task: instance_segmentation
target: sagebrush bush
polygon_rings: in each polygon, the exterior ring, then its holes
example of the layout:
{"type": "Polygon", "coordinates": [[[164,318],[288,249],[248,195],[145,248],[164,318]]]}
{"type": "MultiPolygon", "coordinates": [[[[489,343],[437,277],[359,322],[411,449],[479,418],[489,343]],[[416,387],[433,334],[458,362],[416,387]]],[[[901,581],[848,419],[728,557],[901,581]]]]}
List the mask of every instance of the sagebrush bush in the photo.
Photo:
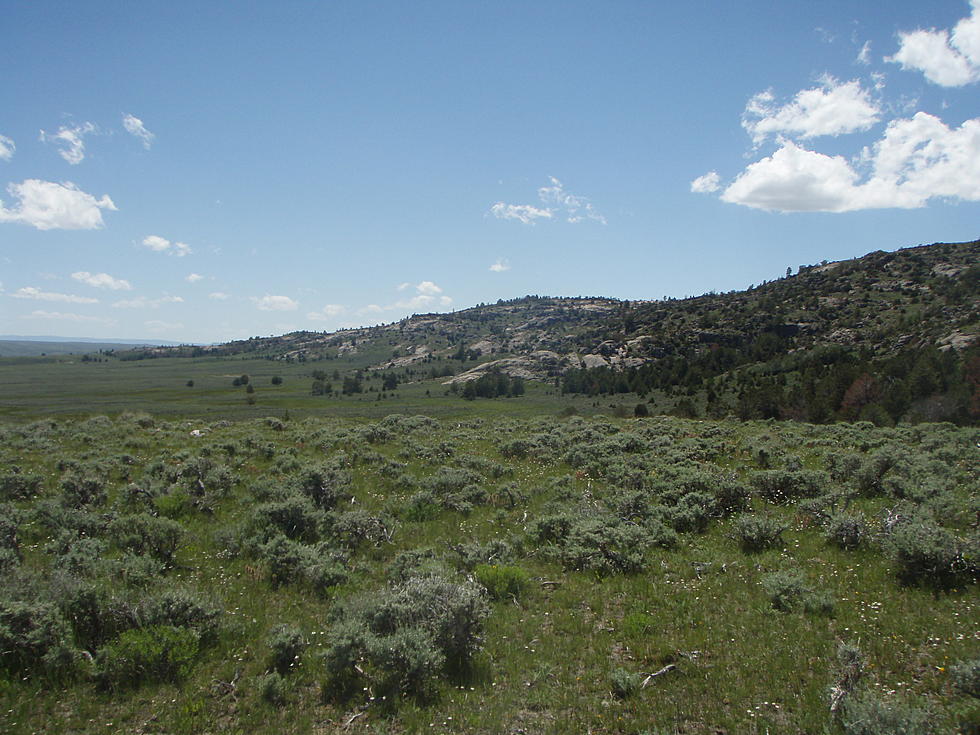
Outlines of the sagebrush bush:
{"type": "Polygon", "coordinates": [[[621,668],[616,668],[611,671],[609,675],[609,680],[613,694],[619,698],[624,699],[631,697],[640,689],[644,678],[638,673],[621,668]]]}
{"type": "Polygon", "coordinates": [[[201,641],[207,642],[215,639],[218,633],[222,612],[216,604],[188,590],[182,589],[168,589],[156,595],[147,597],[139,606],[139,617],[144,625],[164,625],[181,628],[186,628],[195,631],[201,641]]]}
{"type": "Polygon", "coordinates": [[[261,675],[257,677],[255,685],[260,697],[267,702],[276,707],[282,707],[287,703],[289,687],[288,681],[277,671],[273,671],[261,675]]]}
{"type": "Polygon", "coordinates": [[[179,682],[190,673],[198,650],[198,636],[193,630],[164,625],[156,625],[124,631],[117,639],[100,649],[97,659],[97,679],[104,688],[113,690],[138,686],[144,683],[157,682],[179,682]]]}
{"type": "Polygon", "coordinates": [[[272,666],[278,674],[285,675],[299,664],[301,656],[309,645],[302,632],[296,627],[286,624],[280,624],[271,630],[266,642],[271,652],[271,662],[272,666]]]}
{"type": "Polygon", "coordinates": [[[849,697],[844,703],[842,710],[841,725],[845,735],[932,735],[936,732],[931,725],[933,718],[929,711],[911,705],[899,700],[886,702],[869,692],[863,692],[856,696],[849,697]]]}
{"type": "Polygon", "coordinates": [[[744,514],[735,519],[733,527],[735,538],[746,552],[758,552],[782,544],[782,533],[789,527],[768,515],[744,514]]]}
{"type": "Polygon", "coordinates": [[[20,500],[29,498],[37,494],[41,490],[43,479],[40,475],[22,473],[19,467],[14,466],[8,471],[0,475],[0,500],[20,500]]]}
{"type": "Polygon", "coordinates": [[[0,668],[16,673],[39,672],[54,676],[67,675],[73,671],[78,661],[78,653],[73,644],[72,630],[56,606],[48,602],[32,602],[0,600],[0,668]]]}
{"type": "Polygon", "coordinates": [[[970,564],[964,557],[962,543],[956,536],[946,529],[928,520],[911,520],[900,524],[891,532],[887,543],[899,580],[908,585],[920,584],[939,589],[948,589],[965,582],[969,574],[970,564]]]}
{"type": "Polygon", "coordinates": [[[146,513],[140,513],[120,517],[113,521],[108,528],[109,536],[117,547],[136,555],[149,555],[170,566],[173,562],[184,533],[183,527],[175,521],[150,515],[146,513]]]}
{"type": "Polygon", "coordinates": [[[949,669],[949,673],[955,687],[961,691],[974,697],[980,698],[980,658],[976,658],[953,665],[949,669]]]}
{"type": "Polygon", "coordinates": [[[765,575],[762,579],[762,586],[769,597],[772,605],[775,609],[785,612],[804,611],[810,613],[830,615],[834,609],[834,602],[832,597],[827,593],[811,586],[800,572],[793,570],[783,570],[765,575]]]}
{"type": "Polygon", "coordinates": [[[484,622],[490,612],[482,588],[472,582],[436,576],[414,576],[374,593],[347,600],[338,608],[337,621],[331,628],[330,646],[324,656],[328,677],[328,689],[341,696],[351,690],[353,683],[363,678],[378,692],[426,697],[430,694],[437,678],[449,667],[465,666],[480,644],[484,622]]]}
{"type": "Polygon", "coordinates": [[[843,550],[853,550],[859,548],[867,541],[869,534],[868,525],[863,516],[851,514],[840,513],[830,517],[824,529],[824,537],[827,542],[834,545],[843,550]]]}
{"type": "Polygon", "coordinates": [[[778,504],[785,504],[797,499],[815,497],[823,493],[830,483],[830,476],[824,472],[809,470],[790,471],[786,470],[764,470],[752,474],[750,481],[760,497],[770,502],[778,504]]]}

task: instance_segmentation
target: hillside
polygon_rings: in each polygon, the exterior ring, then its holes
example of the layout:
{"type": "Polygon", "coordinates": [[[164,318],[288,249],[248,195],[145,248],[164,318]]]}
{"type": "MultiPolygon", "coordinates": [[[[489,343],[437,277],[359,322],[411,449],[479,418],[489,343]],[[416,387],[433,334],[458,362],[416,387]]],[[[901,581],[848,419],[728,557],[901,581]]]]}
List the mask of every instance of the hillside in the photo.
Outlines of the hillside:
{"type": "Polygon", "coordinates": [[[980,417],[980,240],[966,243],[919,246],[888,253],[879,251],[851,260],[800,267],[797,273],[741,291],[655,301],[622,301],[606,298],[560,298],[529,296],[449,313],[415,315],[391,324],[329,333],[299,332],[208,347],[155,348],[128,353],[123,359],[181,355],[262,357],[292,363],[338,362],[361,373],[396,371],[401,382],[438,378],[452,386],[499,374],[526,380],[560,381],[563,392],[589,394],[633,393],[647,398],[655,391],[672,393],[674,406],[684,416],[739,414],[743,418],[795,418],[818,422],[841,418],[889,423],[900,419],[973,421],[980,417]]]}

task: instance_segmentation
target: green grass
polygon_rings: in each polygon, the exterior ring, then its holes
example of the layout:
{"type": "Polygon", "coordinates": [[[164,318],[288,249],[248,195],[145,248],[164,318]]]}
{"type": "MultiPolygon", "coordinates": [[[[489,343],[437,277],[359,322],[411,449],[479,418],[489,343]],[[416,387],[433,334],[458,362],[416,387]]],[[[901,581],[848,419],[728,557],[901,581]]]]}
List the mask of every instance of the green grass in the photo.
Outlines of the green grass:
{"type": "MultiPolygon", "coordinates": [[[[399,401],[312,398],[305,366],[203,359],[96,364],[40,363],[34,377],[49,393],[1,368],[5,385],[16,386],[3,402],[13,421],[0,425],[0,464],[44,477],[41,498],[15,501],[27,516],[42,498],[58,498],[60,480],[71,460],[100,470],[108,481],[109,501],[98,513],[119,513],[121,495],[130,482],[152,486],[150,467],[177,468],[202,455],[235,474],[233,490],[214,501],[213,512],[191,511],[178,517],[187,531],[174,568],[150,588],[187,587],[217,602],[224,611],[218,641],[204,647],[183,684],[148,684],[132,691],[102,692],[84,673],[68,684],[0,669],[0,730],[6,733],[223,732],[231,733],[436,732],[468,733],[539,732],[834,733],[827,700],[838,641],[856,642],[871,662],[866,686],[886,700],[903,694],[931,706],[938,731],[951,732],[972,703],[949,684],[948,666],[978,656],[976,583],[945,591],[899,585],[883,546],[844,551],[823,542],[821,530],[797,504],[773,505],[753,497],[753,510],[769,513],[788,526],[780,546],[756,553],[742,552],[730,518],[715,518],[702,534],[683,533],[677,549],[648,548],[641,573],[602,575],[564,569],[529,538],[527,528],[551,507],[595,507],[618,492],[610,478],[616,461],[641,467],[649,492],[679,467],[730,469],[746,480],[758,469],[758,447],[766,447],[775,467],[793,458],[809,469],[823,469],[831,456],[851,450],[864,458],[883,446],[895,446],[911,461],[906,487],[931,479],[952,490],[957,503],[975,502],[977,431],[944,425],[881,429],[868,426],[709,422],[668,419],[554,419],[563,400],[537,385],[524,399],[467,402],[442,395],[426,399],[423,386],[399,388],[399,401]],[[330,613],[337,601],[385,585],[385,569],[399,552],[430,548],[449,563],[454,545],[496,539],[516,542],[515,564],[527,572],[531,585],[518,597],[493,601],[481,648],[468,671],[444,679],[434,702],[367,705],[367,693],[337,705],[323,697],[321,655],[330,644],[330,613]],[[349,581],[321,596],[299,584],[272,588],[264,561],[223,552],[222,534],[247,520],[255,503],[250,490],[258,481],[288,482],[290,462],[315,463],[343,456],[353,476],[354,508],[395,516],[391,542],[362,547],[352,555],[349,581]],[[432,520],[408,521],[398,515],[413,491],[395,483],[400,471],[422,481],[443,466],[460,466],[467,456],[484,458],[509,468],[508,476],[480,480],[490,490],[514,481],[523,496],[514,507],[501,500],[477,506],[468,515],[442,509],[432,520]],[[286,676],[286,704],[279,708],[261,697],[260,679],[270,668],[268,632],[283,622],[299,628],[310,643],[297,668],[286,676]],[[836,600],[831,616],[774,610],[761,582],[771,572],[795,569],[836,600]],[[361,437],[385,408],[446,416],[435,425],[370,445],[361,437]],[[551,459],[507,459],[498,450],[506,440],[549,435],[564,443],[551,459]],[[592,462],[573,468],[562,460],[567,451],[625,435],[640,443],[640,452],[602,450],[592,462]],[[609,674],[618,669],[646,675],[674,666],[625,699],[614,695],[609,674]],[[260,404],[248,408],[230,380],[245,372],[257,386],[260,404]],[[109,421],[64,417],[125,411],[131,413],[109,421]],[[249,414],[282,416],[291,415],[282,429],[249,414]],[[569,491],[560,498],[551,480],[567,476],[569,491]],[[33,423],[47,404],[55,421],[33,423]],[[54,375],[74,380],[77,399],[54,375]],[[155,418],[132,419],[132,411],[150,411],[155,418]],[[274,373],[285,378],[280,389],[268,384],[274,373]],[[173,411],[150,410],[171,400],[173,411]]],[[[19,531],[26,572],[43,592],[51,561],[47,534],[35,521],[25,520],[19,531]]],[[[850,510],[865,515],[877,531],[879,510],[901,503],[894,495],[855,499],[850,510]]],[[[972,530],[955,519],[949,527],[963,538],[972,530]]],[[[112,580],[117,594],[139,594],[112,580]]]]}

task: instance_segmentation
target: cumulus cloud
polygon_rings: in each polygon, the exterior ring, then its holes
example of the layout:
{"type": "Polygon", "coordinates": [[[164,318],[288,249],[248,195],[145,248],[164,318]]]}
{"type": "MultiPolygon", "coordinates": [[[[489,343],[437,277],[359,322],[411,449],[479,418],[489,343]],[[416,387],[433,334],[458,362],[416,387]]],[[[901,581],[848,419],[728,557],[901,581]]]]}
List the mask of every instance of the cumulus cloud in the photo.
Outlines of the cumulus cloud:
{"type": "Polygon", "coordinates": [[[205,277],[196,273],[189,273],[184,279],[189,283],[195,283],[201,280],[205,277]]]}
{"type": "Polygon", "coordinates": [[[117,320],[93,316],[83,315],[72,313],[52,312],[41,310],[36,310],[28,314],[24,315],[20,318],[29,319],[40,319],[61,321],[97,323],[108,325],[115,325],[117,320]]]}
{"type": "Polygon", "coordinates": [[[271,295],[267,294],[262,297],[253,297],[251,299],[258,309],[262,311],[291,311],[296,310],[299,306],[298,302],[286,296],[280,295],[271,295]]]}
{"type": "Polygon", "coordinates": [[[146,236],[142,241],[142,245],[155,252],[165,253],[172,256],[182,257],[193,252],[188,244],[181,242],[172,242],[165,238],[155,235],[146,236]]]}
{"type": "Polygon", "coordinates": [[[320,310],[307,313],[307,318],[313,321],[327,321],[333,319],[346,313],[347,310],[345,306],[337,304],[326,304],[320,310]]]}
{"type": "Polygon", "coordinates": [[[100,288],[106,288],[110,290],[131,290],[132,286],[129,282],[123,279],[117,279],[106,273],[99,273],[95,274],[85,271],[80,271],[71,274],[71,278],[75,280],[93,287],[100,288]]]}
{"type": "Polygon", "coordinates": [[[826,76],[820,81],[820,86],[799,91],[793,100],[783,105],[776,105],[772,91],[761,92],[751,97],[743,113],[742,124],[757,145],[771,135],[790,135],[806,139],[821,136],[835,136],[869,129],[879,120],[880,110],[856,79],[842,84],[832,77],[826,76]]]}
{"type": "Polygon", "coordinates": [[[70,165],[77,165],[85,159],[85,151],[84,136],[96,132],[96,126],[89,122],[75,126],[62,126],[56,133],[50,134],[41,129],[40,134],[40,140],[54,145],[59,148],[59,153],[70,165]]]}
{"type": "Polygon", "coordinates": [[[711,193],[717,191],[720,187],[720,175],[715,171],[711,171],[693,180],[690,185],[690,190],[695,193],[711,193]]]}
{"type": "Polygon", "coordinates": [[[0,134],[0,160],[9,161],[14,155],[16,148],[14,141],[8,137],[0,134]]]}
{"type": "Polygon", "coordinates": [[[132,299],[118,301],[112,304],[114,308],[157,308],[165,304],[178,303],[184,303],[184,298],[177,296],[172,296],[168,295],[155,299],[148,299],[142,296],[132,299]]]}
{"type": "Polygon", "coordinates": [[[229,299],[231,297],[227,294],[222,292],[213,292],[209,294],[208,298],[212,300],[221,301],[229,299]]]}
{"type": "Polygon", "coordinates": [[[489,270],[496,273],[500,273],[509,270],[511,266],[510,266],[509,262],[504,259],[499,259],[489,267],[489,270]]]}
{"type": "Polygon", "coordinates": [[[539,219],[551,219],[564,216],[568,223],[578,223],[587,219],[603,224],[607,223],[605,217],[597,211],[587,198],[568,192],[557,178],[549,177],[550,184],[538,188],[538,197],[543,207],[527,204],[516,205],[498,202],[491,206],[490,214],[499,219],[513,220],[532,225],[539,219]]]}
{"type": "Polygon", "coordinates": [[[911,118],[890,121],[883,137],[856,162],[804,149],[793,142],[785,140],[774,154],[748,166],[722,194],[723,201],[771,211],[814,211],[841,212],[879,208],[915,208],[925,206],[930,199],[941,198],[980,201],[980,118],[966,121],[959,128],[951,129],[935,116],[920,111],[911,118]],[[863,177],[858,169],[866,169],[869,173],[863,177]]]}
{"type": "Polygon", "coordinates": [[[145,149],[149,149],[156,135],[147,130],[142,120],[130,114],[124,114],[122,121],[124,127],[126,131],[135,137],[141,140],[145,149]]]}
{"type": "Polygon", "coordinates": [[[11,295],[15,298],[82,304],[88,304],[99,303],[96,298],[51,292],[45,292],[35,287],[22,287],[11,295]]]}
{"type": "Polygon", "coordinates": [[[946,29],[919,30],[899,33],[900,48],[894,56],[886,57],[885,61],[901,64],[902,69],[920,71],[932,83],[947,87],[956,87],[980,81],[980,0],[972,0],[970,16],[959,21],[950,34],[946,29]]]}
{"type": "Polygon", "coordinates": [[[82,191],[71,182],[57,183],[33,179],[28,179],[19,184],[10,184],[6,189],[18,202],[13,208],[7,209],[0,200],[0,222],[27,224],[40,230],[59,229],[98,229],[104,226],[101,210],[116,211],[116,207],[107,194],[98,199],[82,191]]]}

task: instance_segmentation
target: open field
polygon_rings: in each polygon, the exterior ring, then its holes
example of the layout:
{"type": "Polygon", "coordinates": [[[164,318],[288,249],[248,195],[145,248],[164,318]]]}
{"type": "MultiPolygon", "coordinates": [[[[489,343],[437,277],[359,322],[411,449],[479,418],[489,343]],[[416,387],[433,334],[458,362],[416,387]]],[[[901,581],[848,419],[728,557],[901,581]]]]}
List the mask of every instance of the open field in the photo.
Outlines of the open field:
{"type": "MultiPolygon", "coordinates": [[[[3,574],[0,730],[11,733],[126,732],[790,733],[859,732],[953,732],[977,727],[976,672],[979,653],[977,575],[977,430],[943,424],[883,429],[871,426],[572,417],[509,418],[487,410],[532,411],[558,398],[545,394],[489,401],[431,398],[440,407],[464,406],[451,420],[399,414],[378,420],[305,414],[297,373],[267,362],[235,362],[260,385],[282,374],[279,418],[262,403],[245,408],[242,393],[205,361],[189,361],[170,387],[156,385],[174,366],[151,361],[134,365],[75,365],[77,408],[63,385],[51,398],[53,418],[24,422],[24,413],[45,399],[22,385],[2,432],[3,574]],[[173,412],[159,417],[132,410],[115,418],[58,418],[92,409],[99,384],[110,414],[114,391],[133,396],[143,384],[148,406],[175,395],[173,412]],[[207,416],[240,401],[239,422],[207,416]],[[837,716],[829,714],[830,691],[836,684],[845,695],[837,716]],[[841,665],[836,654],[843,643],[864,660],[841,665]],[[177,397],[200,387],[204,402],[177,397]],[[245,418],[264,407],[270,418],[245,418]]],[[[59,365],[39,363],[35,375],[48,384],[59,365]]],[[[376,407],[349,398],[325,400],[327,406],[376,407]]]]}

